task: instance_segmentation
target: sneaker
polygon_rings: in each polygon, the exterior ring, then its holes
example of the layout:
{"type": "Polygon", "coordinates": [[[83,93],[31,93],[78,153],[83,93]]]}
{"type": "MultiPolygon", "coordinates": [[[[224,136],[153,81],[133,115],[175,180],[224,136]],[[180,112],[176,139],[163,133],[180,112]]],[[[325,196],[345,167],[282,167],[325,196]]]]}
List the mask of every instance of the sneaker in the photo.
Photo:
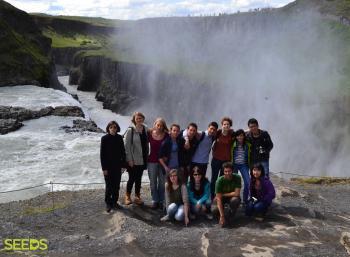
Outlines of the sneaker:
{"type": "Polygon", "coordinates": [[[167,215],[163,216],[160,220],[161,222],[165,222],[170,220],[170,217],[167,215]]]}
{"type": "Polygon", "coordinates": [[[115,210],[119,210],[124,208],[119,204],[117,203],[116,202],[115,207],[114,205],[112,209],[115,210]]]}
{"type": "Polygon", "coordinates": [[[106,208],[106,212],[109,213],[111,212],[112,208],[111,206],[107,206],[106,208]]]}

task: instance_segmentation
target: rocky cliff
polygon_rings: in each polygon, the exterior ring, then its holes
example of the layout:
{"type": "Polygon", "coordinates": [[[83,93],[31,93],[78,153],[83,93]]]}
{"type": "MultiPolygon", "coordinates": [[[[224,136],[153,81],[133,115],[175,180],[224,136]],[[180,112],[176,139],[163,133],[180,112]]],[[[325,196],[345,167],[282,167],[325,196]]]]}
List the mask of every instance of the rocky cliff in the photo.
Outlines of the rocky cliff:
{"type": "Polygon", "coordinates": [[[0,1],[0,86],[5,86],[29,84],[64,90],[63,86],[58,82],[54,62],[51,53],[51,40],[43,36],[31,17],[26,13],[1,0],[0,1]]]}

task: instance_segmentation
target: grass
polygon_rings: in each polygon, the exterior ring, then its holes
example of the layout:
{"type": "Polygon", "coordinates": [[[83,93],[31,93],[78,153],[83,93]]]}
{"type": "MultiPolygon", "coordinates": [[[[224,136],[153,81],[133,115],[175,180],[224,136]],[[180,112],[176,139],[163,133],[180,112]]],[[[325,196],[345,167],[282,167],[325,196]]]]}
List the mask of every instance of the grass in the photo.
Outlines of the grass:
{"type": "Polygon", "coordinates": [[[24,215],[31,215],[42,214],[52,212],[56,210],[65,208],[69,205],[62,203],[57,203],[59,204],[55,204],[53,208],[53,206],[45,207],[29,207],[24,209],[23,212],[24,215]]]}
{"type": "Polygon", "coordinates": [[[350,184],[350,178],[341,178],[323,177],[313,177],[311,178],[291,178],[291,181],[301,184],[309,184],[328,185],[347,184],[350,184]]]}

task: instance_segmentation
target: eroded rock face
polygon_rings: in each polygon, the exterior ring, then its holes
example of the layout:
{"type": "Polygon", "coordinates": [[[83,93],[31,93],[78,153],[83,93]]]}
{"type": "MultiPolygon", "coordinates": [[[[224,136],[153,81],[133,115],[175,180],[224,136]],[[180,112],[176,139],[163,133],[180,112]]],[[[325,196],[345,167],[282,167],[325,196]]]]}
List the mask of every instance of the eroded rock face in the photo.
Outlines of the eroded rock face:
{"type": "Polygon", "coordinates": [[[64,116],[81,117],[85,117],[84,113],[83,112],[80,107],[74,106],[58,106],[54,108],[52,112],[52,115],[59,116],[64,116]]]}

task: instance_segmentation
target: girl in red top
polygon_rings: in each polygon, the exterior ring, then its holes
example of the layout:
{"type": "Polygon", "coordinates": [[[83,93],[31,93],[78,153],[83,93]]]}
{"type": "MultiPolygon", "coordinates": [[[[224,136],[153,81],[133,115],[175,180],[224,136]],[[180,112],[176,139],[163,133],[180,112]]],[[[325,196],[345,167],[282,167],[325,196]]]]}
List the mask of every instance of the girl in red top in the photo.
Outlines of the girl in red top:
{"type": "Polygon", "coordinates": [[[168,135],[168,129],[165,120],[161,118],[157,118],[153,124],[153,128],[148,131],[148,137],[150,145],[150,154],[148,158],[148,162],[147,166],[150,183],[152,199],[152,208],[154,209],[159,208],[163,209],[164,196],[165,176],[164,171],[161,166],[159,162],[159,153],[161,145],[168,135]]]}

